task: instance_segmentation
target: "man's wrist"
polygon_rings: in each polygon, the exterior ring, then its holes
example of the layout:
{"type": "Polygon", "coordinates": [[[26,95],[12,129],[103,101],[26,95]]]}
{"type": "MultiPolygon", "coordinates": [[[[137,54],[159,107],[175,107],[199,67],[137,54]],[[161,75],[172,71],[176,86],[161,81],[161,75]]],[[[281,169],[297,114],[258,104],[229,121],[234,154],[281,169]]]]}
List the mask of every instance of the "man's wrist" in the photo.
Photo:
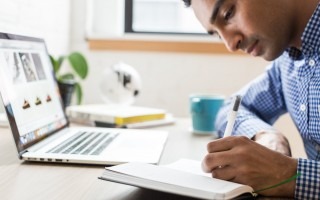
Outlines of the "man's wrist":
{"type": "MultiPolygon", "coordinates": [[[[297,159],[287,157],[290,161],[284,162],[286,169],[281,172],[279,170],[279,173],[275,176],[278,176],[280,180],[285,180],[296,175],[297,175],[297,169],[298,161],[297,159]]],[[[273,193],[277,196],[277,195],[287,197],[294,197],[296,185],[297,179],[296,181],[296,178],[292,180],[275,188],[274,189],[273,193]]]]}

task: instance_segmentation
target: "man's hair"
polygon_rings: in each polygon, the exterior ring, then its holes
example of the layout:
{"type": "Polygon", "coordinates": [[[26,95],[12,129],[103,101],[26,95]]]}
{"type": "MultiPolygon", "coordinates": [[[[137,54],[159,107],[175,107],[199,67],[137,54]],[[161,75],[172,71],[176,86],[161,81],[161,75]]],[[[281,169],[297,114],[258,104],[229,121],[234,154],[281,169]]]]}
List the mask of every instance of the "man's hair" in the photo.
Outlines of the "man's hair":
{"type": "Polygon", "coordinates": [[[183,2],[184,2],[186,7],[190,7],[191,5],[191,0],[183,0],[183,2]]]}

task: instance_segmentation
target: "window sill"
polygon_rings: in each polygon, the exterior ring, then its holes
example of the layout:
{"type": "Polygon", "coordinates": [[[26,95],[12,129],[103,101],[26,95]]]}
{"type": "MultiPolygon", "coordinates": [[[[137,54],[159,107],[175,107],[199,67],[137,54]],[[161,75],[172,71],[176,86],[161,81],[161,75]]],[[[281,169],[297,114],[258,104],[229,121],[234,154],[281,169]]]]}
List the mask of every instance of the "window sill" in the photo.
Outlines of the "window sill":
{"type": "Polygon", "coordinates": [[[231,53],[227,50],[224,44],[217,39],[212,39],[212,37],[206,36],[193,36],[169,35],[171,36],[163,35],[137,34],[126,34],[125,36],[119,37],[111,37],[107,38],[103,37],[90,37],[88,40],[89,48],[92,50],[102,50],[125,51],[142,51],[165,52],[188,53],[217,54],[246,55],[240,51],[231,53]]]}

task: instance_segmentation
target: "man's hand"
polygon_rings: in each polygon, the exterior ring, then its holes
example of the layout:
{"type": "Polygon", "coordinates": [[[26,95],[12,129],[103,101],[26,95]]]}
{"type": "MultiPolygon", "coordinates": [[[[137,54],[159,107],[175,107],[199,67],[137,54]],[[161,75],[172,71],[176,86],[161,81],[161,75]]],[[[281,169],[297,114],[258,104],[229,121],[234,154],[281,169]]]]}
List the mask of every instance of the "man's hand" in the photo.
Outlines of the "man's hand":
{"type": "MultiPolygon", "coordinates": [[[[287,179],[296,174],[297,166],[297,160],[265,147],[243,136],[231,136],[229,137],[223,138],[210,142],[207,146],[208,153],[205,157],[202,164],[203,170],[207,172],[211,172],[214,178],[222,179],[244,184],[249,185],[255,190],[262,189],[276,184],[287,179]]],[[[267,196],[279,196],[294,197],[295,181],[290,182],[275,188],[262,191],[260,194],[267,196]]]]}

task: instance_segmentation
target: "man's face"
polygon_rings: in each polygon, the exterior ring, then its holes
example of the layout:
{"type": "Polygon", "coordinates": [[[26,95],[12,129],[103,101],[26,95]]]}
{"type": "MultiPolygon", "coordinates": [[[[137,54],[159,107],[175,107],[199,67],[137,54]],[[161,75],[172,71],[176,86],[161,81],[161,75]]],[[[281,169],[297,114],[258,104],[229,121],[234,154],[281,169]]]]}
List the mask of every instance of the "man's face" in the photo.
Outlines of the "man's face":
{"type": "Polygon", "coordinates": [[[283,2],[283,0],[267,0],[263,1],[259,0],[192,0],[192,7],[198,19],[208,32],[209,33],[218,34],[231,52],[240,49],[249,54],[262,57],[266,60],[273,60],[282,54],[283,52],[288,46],[293,36],[293,24],[291,23],[289,10],[283,2]]]}

